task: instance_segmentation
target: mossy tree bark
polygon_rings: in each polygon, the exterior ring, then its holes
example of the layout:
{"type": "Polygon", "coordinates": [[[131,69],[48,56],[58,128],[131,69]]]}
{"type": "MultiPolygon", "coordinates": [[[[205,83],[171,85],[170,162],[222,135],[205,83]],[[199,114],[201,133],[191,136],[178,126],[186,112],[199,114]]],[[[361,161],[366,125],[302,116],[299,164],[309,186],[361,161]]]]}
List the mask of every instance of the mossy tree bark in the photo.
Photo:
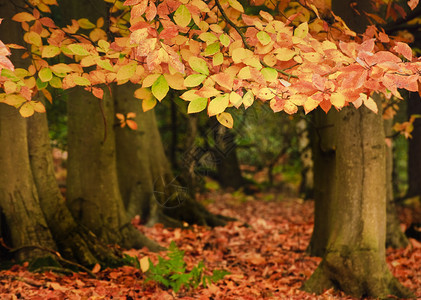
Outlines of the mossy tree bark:
{"type": "Polygon", "coordinates": [[[120,192],[117,175],[115,140],[114,128],[115,118],[112,98],[107,89],[105,89],[104,97],[101,101],[79,87],[70,92],[68,103],[68,156],[67,197],[69,207],[75,219],[107,243],[116,243],[125,248],[137,248],[146,246],[153,250],[158,250],[159,246],[139,233],[132,225],[126,212],[120,192]]]}
{"type": "MultiPolygon", "coordinates": [[[[6,226],[3,226],[0,234],[10,246],[17,248],[29,245],[34,245],[55,249],[57,249],[40,207],[37,191],[31,172],[28,153],[27,134],[27,124],[25,119],[21,117],[18,111],[15,107],[0,103],[0,209],[5,219],[6,226]]],[[[19,24],[10,20],[14,14],[18,13],[17,6],[23,5],[23,1],[12,1],[0,0],[0,8],[4,20],[2,24],[3,28],[0,32],[0,39],[5,43],[22,43],[18,38],[24,35],[19,24]]],[[[37,250],[26,248],[17,253],[18,259],[26,260],[46,255],[37,250]]],[[[22,53],[14,53],[11,58],[16,67],[23,67],[28,64],[19,57],[22,53]]]]}
{"type": "Polygon", "coordinates": [[[223,218],[210,213],[199,203],[192,198],[187,188],[180,185],[172,172],[166,157],[153,111],[143,112],[139,101],[132,96],[137,86],[126,84],[116,88],[114,94],[116,112],[124,114],[135,111],[138,130],[132,130],[125,128],[116,128],[117,162],[117,166],[121,191],[125,204],[130,216],[140,215],[142,220],[147,224],[163,223],[167,226],[180,226],[184,223],[214,226],[225,224],[223,218]]]}
{"type": "Polygon", "coordinates": [[[352,107],[346,107],[340,112],[337,127],[336,173],[335,196],[331,199],[329,207],[329,226],[330,232],[323,260],[311,277],[303,286],[305,290],[318,293],[333,287],[340,289],[351,295],[358,297],[385,297],[391,294],[401,297],[412,295],[393,276],[387,266],[385,259],[386,215],[386,166],[385,147],[383,131],[383,122],[381,114],[375,114],[364,107],[356,110],[352,107]]]}
{"type": "Polygon", "coordinates": [[[322,257],[324,255],[330,231],[329,218],[328,216],[331,212],[329,208],[331,202],[334,196],[334,189],[336,177],[331,175],[335,173],[336,159],[336,133],[334,125],[338,115],[337,111],[331,110],[327,115],[319,108],[313,115],[313,140],[314,174],[314,189],[315,215],[313,231],[308,250],[311,255],[322,257]]]}
{"type": "MultiPolygon", "coordinates": [[[[389,270],[385,260],[386,222],[386,159],[385,138],[381,110],[380,97],[374,95],[379,111],[378,115],[361,106],[358,110],[351,106],[343,108],[338,117],[335,125],[336,129],[336,158],[335,175],[334,196],[330,199],[328,216],[329,228],[329,235],[323,260],[307,282],[303,285],[303,289],[310,292],[322,293],[326,289],[334,287],[356,297],[369,297],[382,298],[392,295],[403,297],[412,296],[411,292],[401,285],[389,270]]],[[[352,0],[332,1],[332,8],[334,12],[343,18],[350,28],[360,32],[364,31],[367,24],[354,10],[350,9],[352,0]]],[[[370,11],[370,3],[366,1],[357,1],[355,8],[365,11],[370,11]]]]}
{"type": "Polygon", "coordinates": [[[54,174],[54,168],[47,123],[46,114],[36,114],[28,119],[28,136],[29,154],[32,172],[39,196],[40,205],[55,241],[62,256],[66,258],[77,262],[85,266],[91,266],[97,263],[102,263],[108,266],[118,264],[120,257],[104,244],[92,233],[85,228],[77,224],[70,212],[58,187],[54,174]]]}

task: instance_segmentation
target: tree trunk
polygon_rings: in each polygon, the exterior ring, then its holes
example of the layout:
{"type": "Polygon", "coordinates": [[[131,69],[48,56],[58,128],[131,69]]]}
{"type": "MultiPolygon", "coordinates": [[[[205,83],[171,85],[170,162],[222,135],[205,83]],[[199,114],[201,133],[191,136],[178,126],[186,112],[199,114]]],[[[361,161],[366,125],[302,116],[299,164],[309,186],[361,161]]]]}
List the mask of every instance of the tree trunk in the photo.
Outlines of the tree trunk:
{"type": "Polygon", "coordinates": [[[307,119],[302,119],[297,122],[296,126],[296,130],[298,135],[298,149],[300,153],[300,158],[302,167],[301,174],[301,180],[299,190],[299,194],[305,199],[314,199],[314,176],[313,153],[311,147],[311,136],[314,129],[310,131],[310,125],[307,119]]]}
{"type": "Polygon", "coordinates": [[[313,135],[314,171],[314,188],[315,216],[313,232],[308,251],[312,255],[322,257],[325,252],[328,238],[330,233],[329,216],[331,212],[329,208],[331,202],[334,197],[334,189],[336,177],[331,175],[335,173],[336,161],[336,133],[334,125],[338,115],[338,111],[332,110],[326,115],[320,108],[313,115],[314,124],[313,135]]]}
{"type": "MultiPolygon", "coordinates": [[[[421,197],[421,160],[420,156],[421,150],[421,118],[419,118],[414,121],[413,125],[412,138],[408,142],[408,190],[406,196],[407,198],[416,197],[416,196],[421,197]]],[[[408,112],[408,117],[414,114],[421,114],[421,101],[420,97],[418,93],[409,93],[408,106],[407,110],[408,112]]]]}
{"type": "MultiPolygon", "coordinates": [[[[28,152],[26,125],[26,120],[22,118],[15,107],[0,103],[0,209],[5,219],[6,229],[3,225],[1,234],[8,244],[14,248],[29,245],[36,245],[54,249],[56,247],[39,205],[39,201],[34,181],[31,173],[28,152]]],[[[23,32],[19,24],[12,21],[12,16],[18,12],[15,5],[24,5],[23,1],[15,1],[13,6],[12,1],[0,0],[0,10],[4,19],[0,33],[0,39],[5,43],[22,43],[23,32]]],[[[18,259],[29,259],[45,255],[37,250],[26,248],[17,253],[18,259]]],[[[16,67],[22,67],[29,64],[20,58],[20,53],[14,52],[11,58],[16,67]]]]}
{"type": "Polygon", "coordinates": [[[113,251],[96,238],[96,236],[83,227],[78,225],[71,214],[59,189],[54,176],[54,168],[50,140],[48,136],[48,127],[46,114],[36,114],[28,119],[28,137],[29,153],[32,172],[37,188],[41,207],[48,225],[57,244],[59,251],[63,257],[76,261],[86,266],[91,266],[99,262],[104,263],[108,266],[118,264],[119,257],[112,252],[113,251]]]}
{"type": "MultiPolygon", "coordinates": [[[[398,217],[394,199],[393,186],[393,147],[391,142],[389,145],[386,145],[386,186],[387,184],[386,193],[386,247],[399,248],[403,248],[407,246],[409,242],[403,231],[401,230],[400,226],[400,222],[398,217]]],[[[384,128],[386,137],[392,136],[393,132],[392,128],[393,122],[393,118],[388,120],[383,120],[384,124],[384,128]]]]}
{"type": "Polygon", "coordinates": [[[322,262],[304,286],[305,290],[318,293],[333,287],[338,288],[351,295],[358,297],[385,297],[391,294],[402,297],[411,295],[393,276],[388,269],[385,259],[386,211],[386,160],[382,118],[381,114],[375,114],[363,107],[356,111],[353,107],[346,107],[340,113],[337,126],[336,177],[335,196],[330,200],[329,219],[330,233],[325,254],[322,262]]]}
{"type": "MultiPolygon", "coordinates": [[[[1,168],[0,175],[0,207],[2,212],[5,216],[7,227],[10,233],[10,240],[6,239],[6,243],[15,248],[31,245],[43,246],[52,249],[57,249],[47,225],[43,214],[40,208],[36,187],[33,179],[30,167],[26,131],[26,120],[22,118],[16,108],[0,103],[0,164],[1,168]]],[[[24,249],[18,253],[18,259],[31,259],[40,256],[40,252],[32,249],[24,249]]]]}
{"type": "Polygon", "coordinates": [[[67,195],[68,204],[72,213],[76,220],[93,232],[106,243],[116,243],[125,248],[138,248],[146,246],[151,249],[157,250],[158,246],[138,232],[131,224],[124,207],[118,184],[116,162],[114,124],[115,123],[113,104],[110,94],[105,91],[103,100],[100,100],[80,88],[76,88],[71,91],[68,103],[68,151],[69,155],[68,162],[67,195]]]}
{"type": "Polygon", "coordinates": [[[199,203],[191,198],[187,187],[180,186],[177,180],[173,175],[166,157],[153,111],[143,112],[139,101],[132,96],[137,86],[126,84],[116,88],[114,97],[115,101],[116,112],[124,114],[135,111],[136,115],[135,120],[139,126],[138,130],[132,130],[125,128],[116,128],[117,160],[117,165],[121,190],[125,204],[130,216],[140,215],[142,220],[147,224],[163,223],[167,226],[181,226],[183,221],[192,224],[197,224],[213,226],[226,224],[222,219],[210,213],[199,203]]]}
{"type": "Polygon", "coordinates": [[[235,137],[234,133],[219,123],[216,118],[212,118],[209,122],[210,126],[210,130],[205,131],[214,141],[214,145],[211,149],[215,159],[218,180],[222,187],[229,188],[238,189],[244,185],[244,180],[241,173],[237,156],[235,137]]]}

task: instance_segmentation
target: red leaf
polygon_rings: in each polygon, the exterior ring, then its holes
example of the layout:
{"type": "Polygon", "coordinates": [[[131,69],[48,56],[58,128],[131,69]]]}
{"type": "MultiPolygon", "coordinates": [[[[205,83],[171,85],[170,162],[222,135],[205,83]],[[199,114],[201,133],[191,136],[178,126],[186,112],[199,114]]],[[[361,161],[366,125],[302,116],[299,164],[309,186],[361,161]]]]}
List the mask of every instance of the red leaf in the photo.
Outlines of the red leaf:
{"type": "Polygon", "coordinates": [[[397,42],[395,47],[393,47],[393,50],[399,54],[403,55],[407,60],[412,61],[412,49],[406,43],[398,42],[397,42]]]}

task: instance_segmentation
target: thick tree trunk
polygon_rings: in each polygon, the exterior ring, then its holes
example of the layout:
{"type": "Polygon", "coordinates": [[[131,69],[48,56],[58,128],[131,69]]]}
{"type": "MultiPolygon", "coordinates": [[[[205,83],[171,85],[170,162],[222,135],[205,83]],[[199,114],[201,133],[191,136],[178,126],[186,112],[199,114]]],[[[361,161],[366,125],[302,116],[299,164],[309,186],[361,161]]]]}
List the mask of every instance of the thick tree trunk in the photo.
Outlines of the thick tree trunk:
{"type": "Polygon", "coordinates": [[[117,165],[121,190],[123,198],[130,216],[140,215],[142,220],[149,225],[157,223],[162,223],[168,226],[180,226],[183,222],[214,226],[226,224],[222,219],[208,212],[202,205],[191,198],[188,188],[179,185],[177,178],[173,175],[166,157],[153,111],[143,112],[139,101],[132,96],[137,86],[127,84],[116,88],[114,95],[116,112],[124,114],[135,111],[136,115],[135,120],[139,126],[138,130],[131,130],[127,128],[116,128],[117,165]]]}
{"type": "Polygon", "coordinates": [[[337,111],[331,110],[327,115],[320,109],[314,112],[313,118],[314,122],[313,137],[314,171],[314,188],[315,216],[313,232],[308,251],[312,255],[322,257],[325,252],[328,238],[330,233],[329,216],[331,212],[329,208],[331,202],[334,197],[334,189],[336,177],[331,175],[335,173],[336,161],[336,133],[334,125],[338,115],[337,111]]]}
{"type": "Polygon", "coordinates": [[[105,91],[103,100],[98,99],[82,89],[76,88],[70,92],[68,103],[68,148],[69,156],[68,161],[67,198],[71,212],[76,220],[93,232],[106,243],[116,243],[125,248],[138,248],[146,246],[153,250],[158,250],[159,246],[139,233],[131,224],[125,210],[118,183],[116,161],[114,125],[115,120],[113,102],[109,93],[105,91]]]}
{"type": "Polygon", "coordinates": [[[331,199],[329,213],[330,233],[325,254],[321,263],[318,268],[304,286],[305,290],[318,293],[333,287],[338,288],[353,296],[360,297],[385,297],[391,294],[402,298],[411,295],[393,276],[388,269],[385,259],[386,211],[386,161],[382,119],[381,114],[375,114],[363,107],[356,111],[353,107],[346,107],[340,113],[337,126],[336,175],[335,197],[331,199]]]}
{"type": "Polygon", "coordinates": [[[301,175],[301,181],[300,185],[299,190],[300,195],[306,199],[314,199],[314,174],[313,153],[312,149],[311,136],[315,129],[312,129],[307,119],[302,119],[297,122],[296,126],[296,130],[298,135],[298,149],[300,153],[300,158],[302,166],[301,175]]]}
{"type": "MultiPolygon", "coordinates": [[[[27,136],[26,128],[27,128],[26,120],[22,118],[15,107],[0,103],[0,209],[5,218],[6,229],[3,225],[1,235],[7,233],[11,236],[3,236],[10,246],[17,247],[28,245],[36,245],[55,249],[56,247],[39,205],[39,200],[31,172],[28,153],[27,136]]],[[[12,16],[18,12],[15,5],[24,5],[23,1],[14,1],[0,0],[0,10],[4,19],[0,33],[0,39],[5,43],[21,43],[23,34],[19,24],[11,20],[12,16]]],[[[28,248],[18,252],[18,259],[30,259],[47,254],[28,248]]],[[[16,67],[23,67],[28,64],[20,58],[21,53],[12,54],[12,60],[16,67]]]]}
{"type": "Polygon", "coordinates": [[[71,214],[59,189],[54,176],[54,170],[52,152],[48,135],[48,127],[46,114],[36,114],[28,119],[28,135],[29,153],[32,172],[37,188],[40,201],[40,205],[44,214],[48,225],[57,244],[59,251],[63,257],[76,261],[87,267],[99,262],[104,263],[108,266],[118,264],[119,257],[115,254],[84,227],[78,225],[71,214]]]}
{"type": "MultiPolygon", "coordinates": [[[[32,175],[30,167],[28,152],[26,130],[26,120],[22,118],[16,108],[0,103],[0,208],[5,217],[8,230],[10,233],[10,240],[5,241],[13,247],[18,248],[22,246],[35,245],[55,249],[56,247],[39,205],[39,201],[35,184],[32,175]]],[[[24,249],[18,253],[18,259],[29,259],[41,256],[39,252],[32,249],[24,249]]]]}
{"type": "MultiPolygon", "coordinates": [[[[421,118],[419,118],[414,121],[413,126],[412,137],[409,141],[408,156],[408,190],[406,196],[407,198],[416,197],[416,196],[421,197],[421,160],[420,156],[421,150],[421,118]]],[[[421,114],[421,99],[418,93],[409,93],[408,106],[407,110],[408,112],[408,116],[415,114],[421,114]]]]}

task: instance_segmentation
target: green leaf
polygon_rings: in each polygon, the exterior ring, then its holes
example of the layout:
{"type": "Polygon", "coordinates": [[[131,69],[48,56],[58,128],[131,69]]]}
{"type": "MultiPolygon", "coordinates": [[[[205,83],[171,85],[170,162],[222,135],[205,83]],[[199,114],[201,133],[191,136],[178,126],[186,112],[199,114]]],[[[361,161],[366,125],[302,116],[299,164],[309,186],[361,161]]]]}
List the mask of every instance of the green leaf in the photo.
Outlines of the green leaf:
{"type": "Polygon", "coordinates": [[[224,59],[223,55],[220,51],[219,53],[216,53],[213,57],[213,62],[212,60],[213,66],[217,66],[222,64],[224,59]]]}
{"type": "Polygon", "coordinates": [[[216,54],[217,53],[220,51],[220,46],[218,42],[216,42],[207,46],[204,52],[203,51],[203,55],[207,56],[216,54]]]}
{"type": "Polygon", "coordinates": [[[208,99],[206,98],[198,98],[193,100],[189,103],[187,112],[190,114],[193,113],[197,113],[202,111],[206,108],[208,103],[208,99]]]}
{"type": "Polygon", "coordinates": [[[269,34],[268,33],[264,31],[261,31],[257,33],[257,37],[259,41],[261,44],[266,45],[270,43],[271,42],[271,38],[269,34]]]}
{"type": "Polygon", "coordinates": [[[128,80],[133,76],[136,71],[137,64],[135,63],[131,63],[121,67],[117,72],[116,79],[119,81],[124,81],[128,80]]]}
{"type": "Polygon", "coordinates": [[[153,84],[151,90],[152,90],[152,94],[155,96],[158,101],[160,101],[166,96],[169,91],[169,86],[164,76],[162,75],[161,74],[153,84]]]}
{"type": "Polygon", "coordinates": [[[40,90],[44,89],[48,86],[48,82],[44,82],[39,78],[37,78],[36,81],[36,85],[39,91],[40,90]]]}
{"type": "Polygon", "coordinates": [[[49,83],[52,87],[61,89],[62,87],[62,81],[59,77],[55,77],[55,75],[49,82],[49,83]]]}
{"type": "Polygon", "coordinates": [[[267,67],[269,68],[264,68],[261,70],[260,71],[265,79],[265,80],[270,82],[274,82],[276,81],[278,77],[278,73],[275,69],[271,68],[267,67]]]}
{"type": "Polygon", "coordinates": [[[182,4],[177,9],[174,14],[174,20],[176,24],[182,27],[186,27],[190,24],[191,18],[191,14],[187,7],[186,6],[182,4]]]}
{"type": "Polygon", "coordinates": [[[112,65],[111,64],[109,59],[104,59],[106,60],[98,60],[97,63],[98,66],[104,69],[112,72],[113,70],[114,72],[114,69],[112,65]]]}
{"type": "Polygon", "coordinates": [[[208,108],[208,114],[209,116],[213,116],[221,113],[224,112],[227,107],[229,103],[229,94],[224,94],[224,95],[216,97],[212,100],[210,102],[208,108]]]}
{"type": "Polygon", "coordinates": [[[206,61],[200,58],[193,56],[189,58],[189,64],[193,70],[197,72],[202,74],[209,75],[209,69],[208,69],[206,61]]]}
{"type": "Polygon", "coordinates": [[[90,54],[82,45],[78,44],[69,44],[71,45],[67,45],[67,47],[73,54],[81,56],[86,56],[90,54]]]}
{"type": "Polygon", "coordinates": [[[191,74],[193,75],[189,75],[184,81],[184,85],[187,87],[193,87],[197,86],[203,82],[206,78],[207,76],[203,74],[191,74]]]}
{"type": "Polygon", "coordinates": [[[53,77],[53,74],[50,68],[43,68],[39,71],[38,75],[41,81],[46,82],[50,81],[53,77]]]}
{"type": "Polygon", "coordinates": [[[230,39],[228,35],[227,34],[224,34],[220,35],[219,39],[221,43],[224,47],[228,47],[230,43],[230,39]]]}
{"type": "Polygon", "coordinates": [[[59,53],[60,55],[61,49],[59,47],[51,45],[46,45],[48,46],[44,46],[42,50],[42,54],[41,54],[43,58],[49,58],[57,56],[59,53]]]}
{"type": "Polygon", "coordinates": [[[73,80],[76,85],[83,86],[87,86],[91,85],[91,82],[87,78],[80,76],[76,76],[78,77],[74,77],[73,80]]]}

